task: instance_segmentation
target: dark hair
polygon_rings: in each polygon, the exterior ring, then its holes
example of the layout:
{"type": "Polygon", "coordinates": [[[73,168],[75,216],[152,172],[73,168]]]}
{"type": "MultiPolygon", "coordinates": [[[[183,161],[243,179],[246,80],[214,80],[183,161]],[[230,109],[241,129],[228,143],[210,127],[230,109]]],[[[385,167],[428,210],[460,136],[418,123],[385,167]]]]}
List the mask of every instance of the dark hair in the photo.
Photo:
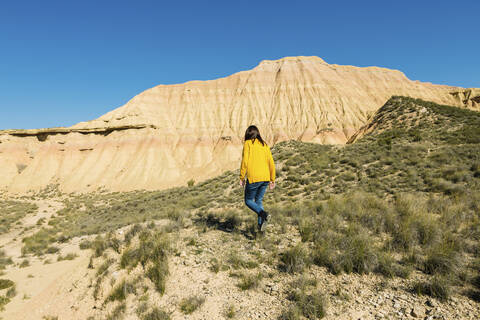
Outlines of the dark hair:
{"type": "Polygon", "coordinates": [[[253,125],[252,125],[248,127],[245,133],[245,141],[250,140],[250,139],[253,140],[257,139],[263,145],[265,145],[265,143],[261,136],[259,131],[257,127],[253,125]]]}

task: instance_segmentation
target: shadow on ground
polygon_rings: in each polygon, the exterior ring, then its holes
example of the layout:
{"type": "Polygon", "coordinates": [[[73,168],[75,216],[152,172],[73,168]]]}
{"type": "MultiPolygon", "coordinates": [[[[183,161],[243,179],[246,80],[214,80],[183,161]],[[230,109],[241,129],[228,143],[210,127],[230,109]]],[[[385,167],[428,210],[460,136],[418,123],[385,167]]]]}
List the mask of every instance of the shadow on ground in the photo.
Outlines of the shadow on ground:
{"type": "Polygon", "coordinates": [[[257,232],[255,223],[250,223],[248,222],[242,223],[242,220],[236,215],[230,215],[226,217],[216,215],[212,213],[208,213],[207,215],[200,215],[194,218],[193,221],[197,226],[204,226],[211,229],[214,229],[228,233],[237,233],[242,235],[249,240],[254,240],[258,238],[261,234],[257,232]]]}

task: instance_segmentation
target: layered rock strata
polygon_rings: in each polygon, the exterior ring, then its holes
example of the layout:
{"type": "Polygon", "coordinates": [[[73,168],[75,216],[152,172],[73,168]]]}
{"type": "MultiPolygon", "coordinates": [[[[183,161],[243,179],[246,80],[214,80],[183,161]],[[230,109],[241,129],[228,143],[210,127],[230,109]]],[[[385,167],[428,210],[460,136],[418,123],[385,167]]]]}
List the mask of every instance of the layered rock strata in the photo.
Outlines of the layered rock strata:
{"type": "Polygon", "coordinates": [[[200,181],[239,166],[243,133],[249,124],[257,125],[267,142],[272,145],[279,141],[294,139],[319,143],[344,143],[367,122],[368,118],[393,95],[409,96],[439,103],[480,110],[480,89],[469,89],[411,81],[402,72],[378,67],[358,67],[329,64],[317,57],[289,57],[273,61],[263,61],[252,70],[240,72],[224,78],[207,81],[193,81],[182,84],[157,86],[140,93],[123,106],[91,121],[81,122],[69,128],[55,128],[35,130],[0,130],[0,189],[16,192],[41,189],[49,185],[58,184],[63,191],[91,191],[100,188],[116,191],[165,188],[182,185],[191,179],[200,181]]]}

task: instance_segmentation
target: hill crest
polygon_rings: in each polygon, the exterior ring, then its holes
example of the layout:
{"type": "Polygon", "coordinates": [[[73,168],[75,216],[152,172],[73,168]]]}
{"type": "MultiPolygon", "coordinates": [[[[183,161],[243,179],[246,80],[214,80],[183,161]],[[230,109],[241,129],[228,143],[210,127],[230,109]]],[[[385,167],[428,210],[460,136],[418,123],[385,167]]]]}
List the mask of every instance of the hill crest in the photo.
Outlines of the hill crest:
{"type": "Polygon", "coordinates": [[[0,189],[17,192],[40,189],[52,184],[59,184],[63,191],[90,191],[99,188],[120,191],[144,189],[151,190],[183,185],[189,180],[201,181],[238,166],[244,131],[251,123],[257,125],[266,141],[271,145],[287,140],[296,140],[327,144],[343,144],[365,124],[368,118],[393,95],[404,95],[450,105],[478,109],[478,91],[454,87],[411,81],[398,71],[375,67],[357,67],[329,64],[317,57],[289,57],[277,60],[265,60],[251,70],[238,72],[230,76],[214,80],[189,82],[175,85],[160,85],[140,93],[123,106],[111,111],[97,119],[80,123],[68,128],[55,128],[32,130],[0,130],[0,174],[4,177],[0,183],[0,189]]]}

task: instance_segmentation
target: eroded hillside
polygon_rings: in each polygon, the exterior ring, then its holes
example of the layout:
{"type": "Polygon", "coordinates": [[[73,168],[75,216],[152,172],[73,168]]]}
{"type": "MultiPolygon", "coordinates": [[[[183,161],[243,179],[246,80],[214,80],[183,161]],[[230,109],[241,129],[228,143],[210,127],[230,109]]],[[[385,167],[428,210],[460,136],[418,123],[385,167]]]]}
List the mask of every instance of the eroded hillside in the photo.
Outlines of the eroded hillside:
{"type": "Polygon", "coordinates": [[[243,204],[242,190],[238,183],[238,170],[225,172],[221,175],[192,186],[152,192],[94,193],[79,195],[61,194],[53,187],[36,194],[33,198],[20,198],[0,208],[2,217],[11,227],[1,237],[0,267],[3,271],[0,293],[6,319],[41,319],[45,316],[61,319],[277,319],[281,320],[324,319],[478,319],[480,295],[480,221],[478,216],[480,199],[480,113],[404,97],[393,97],[381,108],[368,126],[372,129],[352,144],[332,146],[292,141],[278,143],[272,150],[278,169],[278,186],[266,194],[265,205],[274,218],[264,235],[256,231],[256,218],[243,204]]]}
{"type": "Polygon", "coordinates": [[[35,130],[0,130],[0,188],[12,192],[22,192],[41,189],[51,184],[58,184],[62,191],[92,191],[102,187],[112,191],[153,190],[183,185],[189,180],[202,181],[238,166],[244,131],[249,124],[256,124],[270,145],[291,139],[326,144],[344,143],[361,127],[366,123],[368,118],[393,95],[404,95],[436,102],[479,110],[478,89],[467,89],[412,81],[399,71],[375,67],[362,68],[329,64],[317,57],[290,57],[274,61],[264,61],[251,70],[237,73],[225,78],[208,81],[194,81],[176,85],[160,85],[145,91],[135,97],[125,105],[106,114],[95,120],[80,123],[72,127],[35,130]]]}

